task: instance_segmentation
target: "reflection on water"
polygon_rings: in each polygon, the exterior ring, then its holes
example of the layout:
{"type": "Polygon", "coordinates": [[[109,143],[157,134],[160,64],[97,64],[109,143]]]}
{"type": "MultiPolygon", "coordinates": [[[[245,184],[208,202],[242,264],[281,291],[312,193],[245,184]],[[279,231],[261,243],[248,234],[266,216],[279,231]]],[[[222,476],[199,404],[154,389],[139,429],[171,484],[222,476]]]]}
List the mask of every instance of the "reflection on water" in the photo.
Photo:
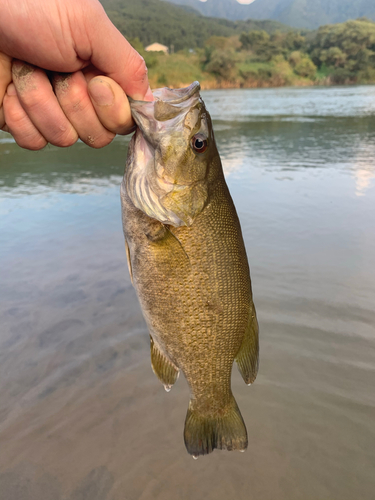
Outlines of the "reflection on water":
{"type": "Polygon", "coordinates": [[[5,134],[0,135],[0,500],[113,500],[193,498],[255,500],[348,499],[372,500],[375,486],[375,407],[375,236],[374,229],[375,197],[375,87],[209,91],[203,96],[214,119],[216,134],[229,185],[240,216],[252,272],[254,293],[261,326],[261,366],[259,379],[248,389],[234,369],[233,388],[249,431],[249,451],[245,454],[219,452],[195,462],[185,452],[182,433],[188,398],[186,383],[182,378],[167,395],[150,369],[147,331],[127,272],[120,216],[119,187],[129,139],[118,137],[110,147],[94,152],[81,143],[64,151],[51,147],[37,154],[20,150],[5,134]]]}
{"type": "Polygon", "coordinates": [[[370,167],[366,169],[362,168],[357,168],[355,172],[355,176],[357,181],[356,184],[356,190],[355,194],[358,196],[365,196],[366,192],[372,184],[372,180],[375,176],[374,168],[370,167]]]}

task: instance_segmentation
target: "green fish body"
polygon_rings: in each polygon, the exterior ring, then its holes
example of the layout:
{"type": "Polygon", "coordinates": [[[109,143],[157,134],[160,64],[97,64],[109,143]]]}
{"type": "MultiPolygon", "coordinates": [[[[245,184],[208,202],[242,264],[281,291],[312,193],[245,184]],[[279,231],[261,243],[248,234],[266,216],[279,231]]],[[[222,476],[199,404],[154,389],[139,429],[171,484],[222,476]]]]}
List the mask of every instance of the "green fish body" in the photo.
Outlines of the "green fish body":
{"type": "Polygon", "coordinates": [[[153,103],[135,101],[131,103],[132,113],[138,126],[130,145],[126,169],[121,188],[123,223],[130,274],[149,328],[151,341],[151,361],[154,372],[168,391],[177,379],[180,370],[184,373],[191,392],[184,433],[186,449],[194,456],[208,454],[216,448],[242,451],[247,448],[247,434],[245,425],[231,390],[231,373],[234,359],[246,383],[250,384],[255,380],[258,368],[258,326],[252,296],[249,268],[239,220],[225,180],[213,133],[211,119],[199,94],[200,85],[196,82],[186,89],[161,89],[153,92],[156,99],[153,103]]]}

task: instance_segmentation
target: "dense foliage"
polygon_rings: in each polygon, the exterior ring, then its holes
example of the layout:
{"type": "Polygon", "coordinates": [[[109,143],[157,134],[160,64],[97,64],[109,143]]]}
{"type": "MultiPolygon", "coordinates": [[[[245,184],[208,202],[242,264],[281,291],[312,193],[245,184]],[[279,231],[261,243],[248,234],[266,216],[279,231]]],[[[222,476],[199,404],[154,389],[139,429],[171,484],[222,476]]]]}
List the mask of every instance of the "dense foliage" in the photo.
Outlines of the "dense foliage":
{"type": "Polygon", "coordinates": [[[375,81],[375,23],[365,19],[354,21],[349,21],[343,24],[320,27],[310,44],[309,51],[313,62],[320,68],[328,70],[336,83],[342,83],[346,81],[375,81]]]}

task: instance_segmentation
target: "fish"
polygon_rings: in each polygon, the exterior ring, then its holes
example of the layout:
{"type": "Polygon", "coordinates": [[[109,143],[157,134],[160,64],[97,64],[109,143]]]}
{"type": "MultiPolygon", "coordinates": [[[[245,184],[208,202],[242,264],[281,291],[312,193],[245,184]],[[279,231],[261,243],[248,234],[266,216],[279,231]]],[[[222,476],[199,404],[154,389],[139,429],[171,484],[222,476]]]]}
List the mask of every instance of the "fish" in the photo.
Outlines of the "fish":
{"type": "Polygon", "coordinates": [[[153,91],[154,102],[130,101],[131,112],[137,127],[130,143],[124,176],[121,186],[122,218],[130,277],[137,294],[150,334],[151,361],[152,369],[168,392],[182,371],[191,390],[184,430],[184,440],[187,452],[195,458],[218,449],[245,451],[248,445],[248,438],[245,424],[231,389],[232,366],[235,361],[246,384],[251,385],[257,376],[259,361],[259,329],[253,300],[249,266],[238,216],[224,177],[221,161],[215,141],[211,118],[200,95],[200,84],[196,82],[183,89],[164,88],[153,91]]]}

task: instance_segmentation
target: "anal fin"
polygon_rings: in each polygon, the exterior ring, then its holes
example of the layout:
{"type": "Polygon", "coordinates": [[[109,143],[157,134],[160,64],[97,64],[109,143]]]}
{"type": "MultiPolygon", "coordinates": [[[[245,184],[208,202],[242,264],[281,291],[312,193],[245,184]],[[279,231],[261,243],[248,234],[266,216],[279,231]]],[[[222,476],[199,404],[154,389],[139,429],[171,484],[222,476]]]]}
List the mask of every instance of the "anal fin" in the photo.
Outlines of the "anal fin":
{"type": "Polygon", "coordinates": [[[159,348],[154,342],[153,338],[150,335],[151,351],[151,365],[153,370],[155,374],[164,385],[166,391],[169,392],[172,387],[176,381],[179,375],[179,371],[171,361],[161,352],[159,348]]]}
{"type": "Polygon", "coordinates": [[[258,371],[259,363],[259,328],[254,305],[252,305],[248,323],[243,341],[239,351],[236,357],[237,366],[246,384],[249,385],[255,381],[258,371]]]}

